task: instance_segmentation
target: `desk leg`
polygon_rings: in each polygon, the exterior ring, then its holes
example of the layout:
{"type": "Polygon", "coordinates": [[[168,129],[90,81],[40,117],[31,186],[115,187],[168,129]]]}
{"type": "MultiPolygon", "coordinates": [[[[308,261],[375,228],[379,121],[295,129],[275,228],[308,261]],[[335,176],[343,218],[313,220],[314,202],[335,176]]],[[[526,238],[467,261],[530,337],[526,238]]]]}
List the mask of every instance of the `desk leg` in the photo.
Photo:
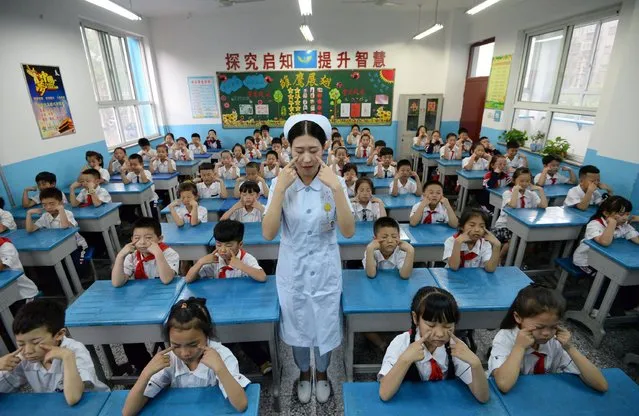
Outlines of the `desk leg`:
{"type": "Polygon", "coordinates": [[[274,322],[269,341],[269,349],[272,362],[272,384],[274,401],[273,405],[274,411],[279,413],[281,408],[280,399],[281,375],[281,369],[279,360],[278,339],[278,324],[274,322]]]}
{"type": "Polygon", "coordinates": [[[115,248],[115,250],[119,252],[121,249],[121,247],[115,226],[111,226],[109,230],[111,234],[112,242],[115,248]]]}
{"type": "Polygon", "coordinates": [[[442,186],[443,188],[445,184],[445,176],[444,171],[438,169],[439,173],[439,180],[442,186]]]}
{"type": "Polygon", "coordinates": [[[71,256],[66,256],[64,259],[66,265],[69,272],[71,281],[78,295],[82,294],[84,290],[81,284],[74,264],[71,256]]]}
{"type": "Polygon", "coordinates": [[[102,234],[111,264],[115,264],[115,257],[114,248],[108,230],[103,230],[102,234]]]}
{"type": "MultiPolygon", "coordinates": [[[[516,256],[514,264],[515,267],[521,268],[527,244],[527,241],[522,238],[519,242],[516,256]]],[[[509,252],[510,254],[510,249],[509,252]]]]}
{"type": "Polygon", "coordinates": [[[104,383],[108,385],[108,381],[106,377],[100,361],[94,346],[92,345],[85,345],[89,352],[95,368],[97,378],[104,383]]]}
{"type": "MultiPolygon", "coordinates": [[[[7,309],[0,311],[0,317],[4,325],[6,331],[9,335],[14,344],[14,345],[18,346],[16,341],[15,336],[12,331],[13,317],[8,307],[7,309]]],[[[1,345],[2,343],[0,339],[0,343],[1,345]]]]}
{"type": "Polygon", "coordinates": [[[497,206],[494,207],[493,216],[491,222],[491,228],[494,228],[501,211],[501,209],[497,206]]]}
{"type": "Polygon", "coordinates": [[[461,186],[460,186],[457,202],[456,212],[458,215],[462,212],[463,208],[464,200],[464,195],[465,187],[461,186]]]}
{"type": "Polygon", "coordinates": [[[519,239],[519,238],[520,237],[513,233],[512,237],[510,241],[509,248],[506,259],[505,266],[512,266],[515,255],[515,253],[519,239]]]}
{"type": "Polygon", "coordinates": [[[176,192],[175,187],[171,187],[169,190],[169,193],[171,202],[178,198],[176,198],[176,192]]]}
{"type": "Polygon", "coordinates": [[[348,382],[353,382],[354,364],[354,333],[351,327],[348,323],[348,318],[346,318],[346,345],[344,351],[346,378],[348,382]]]}
{"type": "Polygon", "coordinates": [[[562,253],[562,257],[571,257],[572,250],[574,245],[575,240],[570,240],[565,243],[565,245],[564,249],[562,253]]]}
{"type": "Polygon", "coordinates": [[[606,332],[604,328],[604,320],[606,319],[609,312],[617,294],[619,287],[617,283],[611,280],[603,299],[596,319],[596,327],[593,333],[593,342],[594,346],[598,348],[600,345],[606,332]]]}
{"type": "Polygon", "coordinates": [[[62,288],[65,295],[69,304],[72,302],[74,297],[65,272],[61,262],[57,262],[54,267],[55,270],[62,288]]]}
{"type": "MultiPolygon", "coordinates": [[[[598,271],[591,287],[584,305],[582,309],[577,311],[568,311],[566,314],[566,318],[574,320],[579,322],[586,326],[593,334],[595,341],[597,340],[597,333],[603,330],[597,321],[590,316],[590,315],[605,279],[604,273],[598,271]]],[[[596,318],[603,316],[604,320],[607,315],[610,305],[609,306],[605,313],[601,309],[596,318]]],[[[610,285],[606,294],[606,295],[607,297],[610,290],[610,285]]],[[[615,283],[615,296],[617,291],[617,287],[615,283]]],[[[603,310],[603,302],[601,308],[603,310]]],[[[614,300],[614,295],[611,299],[614,300]]]]}
{"type": "Polygon", "coordinates": [[[146,208],[146,202],[143,202],[140,206],[141,212],[143,217],[148,217],[151,215],[148,215],[146,208]]]}

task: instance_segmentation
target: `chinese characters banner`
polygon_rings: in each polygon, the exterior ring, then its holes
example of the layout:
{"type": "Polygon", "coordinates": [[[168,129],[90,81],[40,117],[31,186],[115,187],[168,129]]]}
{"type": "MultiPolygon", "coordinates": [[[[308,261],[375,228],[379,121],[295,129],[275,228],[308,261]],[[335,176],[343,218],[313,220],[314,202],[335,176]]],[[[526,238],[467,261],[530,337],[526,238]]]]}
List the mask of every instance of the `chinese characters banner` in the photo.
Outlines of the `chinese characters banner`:
{"type": "Polygon", "coordinates": [[[197,119],[204,118],[215,118],[219,117],[219,110],[217,100],[217,96],[215,88],[215,77],[211,76],[193,76],[187,78],[189,89],[190,101],[192,112],[192,117],[197,119]]]}
{"type": "Polygon", "coordinates": [[[23,69],[29,92],[31,97],[33,110],[40,132],[42,138],[47,139],[63,135],[72,134],[76,132],[62,80],[59,67],[50,66],[30,65],[22,64],[23,69]]]}
{"type": "Polygon", "coordinates": [[[512,55],[504,55],[493,57],[491,71],[486,94],[485,108],[499,110],[503,110],[505,102],[509,79],[512,55]]]}

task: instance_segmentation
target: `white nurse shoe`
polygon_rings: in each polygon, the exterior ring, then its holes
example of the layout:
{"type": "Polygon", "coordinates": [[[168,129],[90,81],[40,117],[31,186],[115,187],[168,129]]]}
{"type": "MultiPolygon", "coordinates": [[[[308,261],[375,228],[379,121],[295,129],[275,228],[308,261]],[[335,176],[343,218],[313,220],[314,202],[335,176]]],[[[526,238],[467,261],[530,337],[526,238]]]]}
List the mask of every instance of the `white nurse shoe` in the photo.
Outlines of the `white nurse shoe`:
{"type": "Polygon", "coordinates": [[[302,404],[306,404],[310,402],[312,389],[312,385],[311,381],[303,381],[300,379],[298,379],[297,391],[298,399],[302,404]]]}
{"type": "Polygon", "coordinates": [[[318,403],[325,403],[329,400],[331,390],[330,388],[330,384],[328,380],[317,380],[315,372],[314,374],[315,386],[315,390],[316,398],[318,403]]]}

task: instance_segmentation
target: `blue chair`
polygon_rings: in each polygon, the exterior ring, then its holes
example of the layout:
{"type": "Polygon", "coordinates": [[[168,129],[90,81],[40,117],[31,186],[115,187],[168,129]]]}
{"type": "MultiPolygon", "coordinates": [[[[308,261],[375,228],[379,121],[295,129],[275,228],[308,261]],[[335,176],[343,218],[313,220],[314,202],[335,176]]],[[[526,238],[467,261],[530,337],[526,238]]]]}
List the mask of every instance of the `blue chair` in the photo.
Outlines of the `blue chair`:
{"type": "Polygon", "coordinates": [[[568,276],[572,276],[579,279],[589,276],[581,268],[573,264],[572,258],[567,257],[565,258],[556,258],[554,262],[561,270],[560,276],[558,280],[557,286],[555,290],[560,294],[563,292],[568,276]]]}

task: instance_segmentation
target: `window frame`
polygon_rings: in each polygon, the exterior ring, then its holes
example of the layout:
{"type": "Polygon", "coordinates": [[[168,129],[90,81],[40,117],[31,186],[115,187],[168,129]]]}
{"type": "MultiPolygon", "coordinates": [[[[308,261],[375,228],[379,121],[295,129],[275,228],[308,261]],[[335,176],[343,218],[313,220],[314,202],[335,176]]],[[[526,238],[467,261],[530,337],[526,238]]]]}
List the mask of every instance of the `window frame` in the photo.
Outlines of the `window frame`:
{"type": "Polygon", "coordinates": [[[109,152],[118,147],[130,147],[136,145],[140,136],[145,138],[144,125],[139,107],[149,105],[151,109],[154,120],[155,131],[148,135],[149,139],[161,137],[159,111],[159,106],[153,86],[153,81],[151,69],[147,61],[147,53],[144,36],[125,31],[104,26],[94,22],[80,19],[80,31],[91,79],[95,99],[99,110],[109,108],[114,110],[117,128],[121,140],[118,144],[112,145],[107,144],[109,152]],[[90,54],[86,33],[87,29],[99,32],[99,40],[105,59],[106,76],[111,94],[111,100],[100,100],[94,67],[90,54]],[[121,95],[120,87],[117,82],[118,75],[114,63],[114,53],[110,36],[114,36],[123,39],[123,47],[126,54],[125,58],[129,79],[124,81],[129,83],[134,99],[120,99],[121,95]],[[137,39],[140,45],[142,70],[147,79],[150,100],[138,100],[134,75],[128,41],[129,37],[137,39]],[[135,108],[136,121],[140,131],[139,138],[127,140],[120,116],[119,108],[131,106],[135,108]]]}
{"type": "MultiPolygon", "coordinates": [[[[495,43],[495,37],[491,37],[474,43],[470,45],[469,50],[468,58],[468,62],[466,74],[466,79],[473,78],[484,78],[490,76],[478,77],[471,77],[472,66],[473,52],[474,48],[477,48],[486,44],[495,43]]],[[[493,57],[495,56],[493,51],[493,57]]]]}
{"type": "MultiPolygon", "coordinates": [[[[516,121],[515,116],[518,110],[530,110],[546,112],[546,120],[541,131],[546,135],[542,143],[542,149],[545,145],[551,128],[552,119],[556,113],[568,114],[595,117],[599,107],[570,106],[558,103],[564,78],[573,34],[575,26],[585,25],[591,23],[600,22],[594,42],[595,46],[591,58],[591,67],[588,77],[588,83],[592,77],[592,66],[597,52],[596,48],[601,32],[601,27],[604,23],[615,20],[620,20],[620,5],[615,6],[576,16],[557,22],[524,31],[520,46],[521,54],[514,55],[520,58],[515,93],[507,125],[512,129],[516,121]],[[563,40],[559,65],[553,79],[551,100],[547,103],[521,100],[524,88],[526,73],[528,66],[528,59],[533,37],[561,30],[563,35],[563,40]]],[[[585,155],[580,155],[569,153],[567,159],[578,162],[582,162],[585,155]]]]}

